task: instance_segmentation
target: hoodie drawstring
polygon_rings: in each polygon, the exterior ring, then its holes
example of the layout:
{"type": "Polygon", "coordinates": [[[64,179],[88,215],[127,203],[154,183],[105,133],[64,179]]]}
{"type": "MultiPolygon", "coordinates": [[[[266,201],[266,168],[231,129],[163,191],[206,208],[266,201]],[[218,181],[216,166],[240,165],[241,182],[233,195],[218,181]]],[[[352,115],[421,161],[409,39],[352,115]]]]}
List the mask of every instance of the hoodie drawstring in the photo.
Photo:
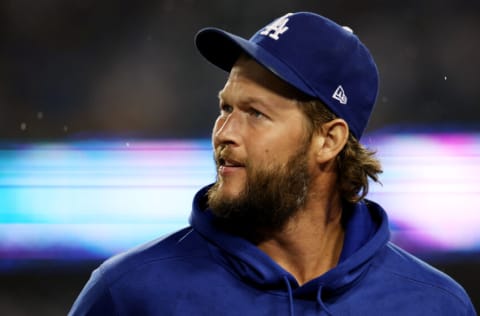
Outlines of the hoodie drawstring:
{"type": "Polygon", "coordinates": [[[288,277],[286,274],[284,277],[284,280],[287,286],[289,302],[290,314],[290,316],[294,316],[294,306],[293,297],[293,293],[290,282],[289,283],[288,277]]]}
{"type": "Polygon", "coordinates": [[[317,301],[318,303],[325,312],[329,315],[333,315],[326,306],[322,299],[322,287],[321,285],[318,289],[317,294],[317,301]]]}

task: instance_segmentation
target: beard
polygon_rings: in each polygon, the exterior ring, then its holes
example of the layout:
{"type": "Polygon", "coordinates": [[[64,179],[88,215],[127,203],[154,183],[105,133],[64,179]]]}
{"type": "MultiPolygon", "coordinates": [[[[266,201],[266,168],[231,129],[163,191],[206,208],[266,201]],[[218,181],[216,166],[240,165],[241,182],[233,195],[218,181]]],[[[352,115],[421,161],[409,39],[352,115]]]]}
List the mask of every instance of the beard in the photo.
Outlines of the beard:
{"type": "MultiPolygon", "coordinates": [[[[222,180],[217,177],[217,181],[210,189],[207,194],[209,207],[216,218],[216,224],[226,231],[245,237],[255,243],[259,243],[273,233],[282,230],[288,221],[305,205],[310,184],[310,178],[308,170],[307,157],[308,146],[305,142],[301,147],[286,163],[278,165],[271,165],[267,167],[253,167],[251,163],[246,162],[246,183],[240,193],[235,197],[223,197],[220,187],[222,180]]],[[[217,167],[219,159],[216,153],[217,167]]]]}

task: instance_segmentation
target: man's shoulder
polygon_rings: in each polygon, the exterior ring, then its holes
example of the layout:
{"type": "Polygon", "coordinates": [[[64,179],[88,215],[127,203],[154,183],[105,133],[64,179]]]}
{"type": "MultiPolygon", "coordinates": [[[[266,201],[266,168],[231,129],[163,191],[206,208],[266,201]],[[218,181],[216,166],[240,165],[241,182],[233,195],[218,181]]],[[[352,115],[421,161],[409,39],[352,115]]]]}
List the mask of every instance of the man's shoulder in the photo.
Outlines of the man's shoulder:
{"type": "Polygon", "coordinates": [[[448,301],[459,303],[465,307],[471,305],[470,300],[464,288],[448,275],[429,264],[406,251],[389,242],[382,253],[374,264],[375,269],[385,275],[386,274],[393,283],[401,284],[402,287],[407,287],[421,291],[426,294],[429,293],[434,294],[429,296],[425,294],[425,298],[429,297],[442,298],[448,301]]]}
{"type": "MultiPolygon", "coordinates": [[[[182,277],[189,275],[192,266],[194,267],[200,263],[211,260],[208,242],[191,227],[187,227],[171,234],[157,239],[112,257],[100,265],[93,273],[75,303],[69,315],[115,315],[115,310],[132,309],[131,314],[139,315],[145,313],[137,311],[142,310],[144,304],[151,304],[158,299],[158,290],[174,286],[179,287],[177,280],[187,279],[182,277]]],[[[165,290],[163,293],[168,296],[170,292],[165,290]]],[[[168,297],[168,301],[175,298],[168,297]]]]}
{"type": "Polygon", "coordinates": [[[111,283],[128,275],[131,275],[143,269],[147,269],[152,266],[155,266],[157,271],[162,271],[157,268],[163,265],[176,264],[186,260],[191,261],[195,258],[208,256],[209,252],[204,239],[191,227],[187,227],[168,235],[161,237],[131,249],[107,259],[97,270],[100,272],[107,283],[111,283]]]}

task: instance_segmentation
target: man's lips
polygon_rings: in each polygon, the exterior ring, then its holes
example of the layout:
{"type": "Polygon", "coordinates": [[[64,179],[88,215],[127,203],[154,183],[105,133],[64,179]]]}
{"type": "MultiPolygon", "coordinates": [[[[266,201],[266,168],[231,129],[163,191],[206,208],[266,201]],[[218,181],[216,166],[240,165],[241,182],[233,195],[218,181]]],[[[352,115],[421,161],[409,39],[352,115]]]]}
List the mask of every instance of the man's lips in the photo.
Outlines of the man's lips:
{"type": "Polygon", "coordinates": [[[219,166],[218,170],[220,174],[225,175],[232,173],[236,171],[240,170],[246,166],[242,163],[236,160],[229,158],[219,158],[218,161],[218,166],[219,166]]]}
{"type": "Polygon", "coordinates": [[[220,158],[219,161],[219,166],[228,167],[244,167],[244,164],[240,162],[233,159],[227,158],[220,158]]]}

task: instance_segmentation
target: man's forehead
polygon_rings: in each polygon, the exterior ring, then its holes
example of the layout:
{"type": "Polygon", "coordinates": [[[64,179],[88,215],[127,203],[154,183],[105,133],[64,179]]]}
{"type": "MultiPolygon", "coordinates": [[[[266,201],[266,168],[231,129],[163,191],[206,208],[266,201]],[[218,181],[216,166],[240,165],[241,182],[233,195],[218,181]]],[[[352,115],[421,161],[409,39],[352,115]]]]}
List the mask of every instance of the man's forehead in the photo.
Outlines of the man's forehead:
{"type": "Polygon", "coordinates": [[[243,53],[234,64],[230,72],[227,83],[234,81],[239,81],[243,80],[252,82],[272,92],[289,99],[295,99],[304,101],[312,98],[300,91],[277,76],[271,71],[248,56],[243,53]]]}

